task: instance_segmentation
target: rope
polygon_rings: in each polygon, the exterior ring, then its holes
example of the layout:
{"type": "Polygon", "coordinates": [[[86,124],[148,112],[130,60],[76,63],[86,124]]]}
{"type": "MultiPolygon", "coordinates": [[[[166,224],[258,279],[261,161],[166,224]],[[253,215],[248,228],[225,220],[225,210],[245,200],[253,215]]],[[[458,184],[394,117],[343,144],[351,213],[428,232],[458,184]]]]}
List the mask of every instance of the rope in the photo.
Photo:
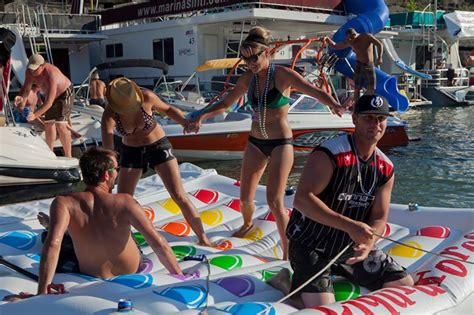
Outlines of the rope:
{"type": "Polygon", "coordinates": [[[270,304],[268,307],[261,311],[256,314],[258,315],[263,314],[268,310],[273,307],[274,304],[280,303],[284,301],[292,296],[298,292],[304,287],[316,278],[318,277],[330,267],[341,256],[349,249],[352,244],[352,242],[351,242],[344,248],[322,269],[305,282],[298,287],[293,291],[279,300],[275,302],[270,304]]]}
{"type": "Polygon", "coordinates": [[[468,261],[464,260],[454,257],[442,254],[437,253],[412,246],[393,239],[374,233],[373,234],[373,235],[378,237],[395,243],[409,248],[424,252],[438,257],[447,258],[451,260],[455,260],[461,262],[469,264],[474,264],[474,261],[468,261]]]}
{"type": "MultiPolygon", "coordinates": [[[[284,301],[292,296],[299,291],[313,280],[318,277],[332,265],[343,253],[347,251],[347,249],[352,245],[352,241],[340,252],[322,269],[305,282],[290,293],[279,300],[273,303],[263,310],[257,313],[257,315],[264,314],[268,310],[273,307],[274,304],[280,303],[284,301]]],[[[458,261],[464,263],[470,264],[474,264],[474,261],[468,261],[464,260],[454,257],[442,254],[437,253],[419,248],[406,244],[388,237],[383,236],[373,232],[373,235],[378,237],[409,248],[421,251],[434,256],[445,258],[458,261]]]]}

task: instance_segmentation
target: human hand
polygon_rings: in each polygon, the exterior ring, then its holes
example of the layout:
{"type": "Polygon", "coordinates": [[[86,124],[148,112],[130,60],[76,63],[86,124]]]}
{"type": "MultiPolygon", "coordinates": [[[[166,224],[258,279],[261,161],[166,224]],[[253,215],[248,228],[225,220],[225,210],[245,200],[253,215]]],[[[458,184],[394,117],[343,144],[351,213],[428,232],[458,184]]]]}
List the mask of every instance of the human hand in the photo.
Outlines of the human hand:
{"type": "Polygon", "coordinates": [[[382,65],[383,64],[383,60],[382,57],[379,57],[377,60],[377,65],[382,65]]]}
{"type": "Polygon", "coordinates": [[[338,103],[332,107],[331,108],[331,112],[334,114],[338,115],[340,118],[345,113],[346,109],[346,107],[345,106],[338,103]]]}
{"type": "Polygon", "coordinates": [[[365,223],[358,221],[354,221],[354,222],[350,228],[346,231],[355,244],[360,244],[365,243],[372,240],[373,238],[373,232],[376,230],[365,223]]]}
{"type": "Polygon", "coordinates": [[[206,237],[204,237],[204,238],[198,241],[198,245],[202,246],[213,247],[217,247],[217,244],[209,241],[210,240],[206,237]]]}
{"type": "Polygon", "coordinates": [[[373,246],[372,242],[369,241],[369,242],[356,245],[353,249],[354,249],[354,255],[346,260],[346,264],[351,265],[355,264],[366,259],[370,253],[371,249],[372,250],[373,246]]]}
{"type": "Polygon", "coordinates": [[[184,125],[183,132],[184,134],[188,133],[192,133],[192,132],[196,133],[199,131],[202,124],[201,120],[198,116],[198,118],[189,120],[186,120],[184,125]]]}
{"type": "Polygon", "coordinates": [[[23,97],[18,95],[14,98],[14,102],[15,106],[16,106],[21,110],[23,109],[24,105],[22,107],[23,100],[24,102],[24,98],[23,97]]]}
{"type": "Polygon", "coordinates": [[[29,298],[34,296],[36,295],[26,292],[21,292],[18,294],[14,294],[8,295],[3,298],[3,301],[8,302],[12,302],[29,298]]]}
{"type": "Polygon", "coordinates": [[[27,117],[26,118],[28,122],[30,122],[36,120],[38,117],[35,115],[36,114],[30,111],[27,117]]]}

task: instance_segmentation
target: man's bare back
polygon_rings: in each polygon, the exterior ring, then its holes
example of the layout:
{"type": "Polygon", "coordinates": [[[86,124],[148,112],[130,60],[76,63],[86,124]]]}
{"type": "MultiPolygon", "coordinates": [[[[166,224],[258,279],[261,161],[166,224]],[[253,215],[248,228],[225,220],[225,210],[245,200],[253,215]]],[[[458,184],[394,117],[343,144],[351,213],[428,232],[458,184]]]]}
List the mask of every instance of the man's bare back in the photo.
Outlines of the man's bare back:
{"type": "Polygon", "coordinates": [[[99,79],[94,79],[92,80],[91,80],[89,85],[90,93],[90,98],[93,99],[105,99],[105,94],[106,86],[104,82],[99,79]]]}
{"type": "Polygon", "coordinates": [[[97,191],[87,191],[72,194],[66,197],[60,197],[57,202],[66,208],[70,217],[68,227],[69,234],[73,240],[75,252],[79,262],[80,272],[102,278],[107,278],[118,275],[136,273],[140,263],[140,253],[131,235],[131,223],[129,211],[130,203],[135,203],[129,195],[124,194],[114,195],[97,191]]]}

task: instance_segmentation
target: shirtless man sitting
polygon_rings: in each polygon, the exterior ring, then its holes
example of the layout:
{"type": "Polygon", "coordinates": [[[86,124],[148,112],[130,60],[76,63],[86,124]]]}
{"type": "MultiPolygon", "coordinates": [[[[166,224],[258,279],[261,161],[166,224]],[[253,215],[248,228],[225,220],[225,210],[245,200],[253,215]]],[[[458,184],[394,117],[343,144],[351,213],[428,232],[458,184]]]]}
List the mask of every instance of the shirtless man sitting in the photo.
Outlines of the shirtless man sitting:
{"type": "Polygon", "coordinates": [[[67,127],[68,121],[74,101],[74,91],[70,80],[55,66],[45,62],[44,58],[39,54],[34,54],[29,58],[28,65],[26,72],[24,85],[20,91],[20,95],[15,98],[15,103],[22,112],[32,87],[33,82],[37,84],[41,90],[45,92],[46,97],[43,106],[35,112],[30,112],[27,118],[28,122],[33,121],[45,114],[45,130],[46,142],[52,151],[55,139],[56,141],[56,130],[58,130],[60,140],[66,157],[72,157],[71,138],[71,133],[67,127]]]}
{"type": "MultiPolygon", "coordinates": [[[[140,252],[131,235],[131,226],[137,229],[144,237],[160,260],[170,273],[181,275],[183,274],[168,243],[155,229],[137,202],[128,194],[111,194],[117,175],[118,164],[113,151],[93,147],[84,153],[80,160],[80,165],[86,188],[84,192],[74,192],[69,195],[56,197],[51,204],[50,213],[49,228],[42,252],[39,271],[38,294],[46,294],[48,284],[52,283],[55,272],[59,266],[58,262],[64,236],[67,230],[74,245],[74,252],[77,257],[78,269],[81,273],[100,278],[109,278],[119,275],[136,273],[139,267],[141,259],[140,252]]],[[[4,300],[11,301],[30,297],[34,295],[22,292],[18,295],[6,296],[4,300]]],[[[74,264],[74,258],[69,262],[74,264]]]]}
{"type": "Polygon", "coordinates": [[[91,76],[91,79],[89,85],[90,97],[89,104],[92,105],[98,105],[104,108],[105,108],[106,103],[105,96],[106,87],[105,83],[101,80],[100,80],[98,72],[94,72],[91,76]]]}
{"type": "Polygon", "coordinates": [[[356,55],[356,66],[354,72],[355,89],[354,94],[354,101],[358,100],[360,96],[360,91],[363,85],[365,79],[367,85],[366,94],[373,95],[375,92],[376,81],[374,63],[373,45],[377,48],[377,53],[378,57],[375,65],[379,65],[383,63],[382,54],[383,56],[383,44],[371,34],[367,33],[363,33],[361,34],[357,33],[355,29],[349,28],[346,32],[346,41],[337,44],[331,39],[325,36],[325,40],[333,49],[344,49],[350,47],[353,49],[356,55]]]}

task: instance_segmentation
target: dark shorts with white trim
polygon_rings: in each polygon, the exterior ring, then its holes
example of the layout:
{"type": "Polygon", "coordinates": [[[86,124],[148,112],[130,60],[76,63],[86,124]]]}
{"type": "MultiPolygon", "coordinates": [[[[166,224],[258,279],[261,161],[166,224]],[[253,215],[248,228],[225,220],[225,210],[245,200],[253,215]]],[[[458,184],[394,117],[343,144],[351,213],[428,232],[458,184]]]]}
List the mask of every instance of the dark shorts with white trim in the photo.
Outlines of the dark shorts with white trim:
{"type": "Polygon", "coordinates": [[[157,165],[177,158],[172,154],[172,146],[167,137],[164,137],[149,145],[137,147],[133,147],[122,144],[120,155],[120,166],[126,168],[142,168],[145,173],[149,167],[153,168],[157,165]]]}
{"type": "MultiPolygon", "coordinates": [[[[346,253],[339,258],[332,266],[298,292],[297,296],[303,292],[314,293],[334,293],[333,285],[331,275],[336,275],[344,277],[350,281],[367,288],[371,290],[377,290],[383,287],[384,283],[390,282],[402,279],[408,275],[405,268],[399,265],[389,256],[379,249],[372,250],[367,259],[353,265],[347,265],[344,262],[353,255],[353,252],[346,253]]],[[[326,266],[333,257],[328,257],[323,251],[316,249],[311,249],[303,245],[290,241],[289,246],[289,258],[291,266],[294,272],[292,279],[292,284],[291,291],[295,290],[326,266]]]]}

